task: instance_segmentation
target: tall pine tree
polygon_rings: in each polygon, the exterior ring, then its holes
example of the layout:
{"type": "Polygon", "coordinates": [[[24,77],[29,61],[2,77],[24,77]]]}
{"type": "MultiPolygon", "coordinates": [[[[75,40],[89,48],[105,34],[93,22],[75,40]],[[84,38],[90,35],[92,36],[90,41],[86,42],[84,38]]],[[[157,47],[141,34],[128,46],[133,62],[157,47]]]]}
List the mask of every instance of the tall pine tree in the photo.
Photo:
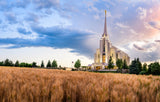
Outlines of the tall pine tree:
{"type": "Polygon", "coordinates": [[[44,68],[44,62],[42,60],[41,64],[41,68],[44,68]]]}
{"type": "Polygon", "coordinates": [[[57,61],[55,60],[53,60],[52,65],[53,68],[57,68],[57,61]]]}
{"type": "Polygon", "coordinates": [[[126,60],[124,60],[122,68],[124,69],[128,69],[128,66],[126,60]]]}
{"type": "Polygon", "coordinates": [[[135,59],[134,59],[131,64],[130,67],[130,74],[139,74],[142,70],[142,65],[140,61],[139,62],[139,58],[135,59]]]}
{"type": "Polygon", "coordinates": [[[122,69],[123,63],[122,59],[117,59],[116,64],[118,68],[118,69],[122,69]]]}
{"type": "Polygon", "coordinates": [[[49,60],[46,67],[49,68],[51,67],[51,61],[49,60]]]}
{"type": "Polygon", "coordinates": [[[19,67],[19,61],[17,60],[15,64],[15,67],[19,67]]]}

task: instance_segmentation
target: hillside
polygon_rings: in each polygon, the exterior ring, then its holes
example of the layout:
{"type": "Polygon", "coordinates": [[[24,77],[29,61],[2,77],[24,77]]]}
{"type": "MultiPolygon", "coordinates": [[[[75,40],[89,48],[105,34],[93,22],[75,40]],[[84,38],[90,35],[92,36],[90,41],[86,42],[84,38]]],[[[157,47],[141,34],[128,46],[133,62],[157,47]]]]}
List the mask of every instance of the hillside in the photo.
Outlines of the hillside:
{"type": "Polygon", "coordinates": [[[58,70],[48,69],[42,69],[24,68],[4,67],[0,67],[0,101],[3,102],[62,102],[60,101],[67,102],[76,102],[74,101],[81,102],[160,102],[160,76],[151,76],[133,75],[123,74],[103,73],[81,72],[62,71],[58,70]]]}

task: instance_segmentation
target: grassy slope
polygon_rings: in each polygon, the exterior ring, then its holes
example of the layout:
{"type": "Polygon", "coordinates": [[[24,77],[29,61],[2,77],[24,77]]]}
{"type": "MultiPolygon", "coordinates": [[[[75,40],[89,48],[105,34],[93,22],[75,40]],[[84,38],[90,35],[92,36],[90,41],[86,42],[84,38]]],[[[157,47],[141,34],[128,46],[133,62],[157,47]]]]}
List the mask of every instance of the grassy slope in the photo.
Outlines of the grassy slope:
{"type": "Polygon", "coordinates": [[[154,102],[160,102],[160,77],[158,76],[148,76],[119,74],[109,73],[101,73],[81,72],[77,72],[54,70],[41,69],[23,68],[17,68],[11,67],[13,68],[5,67],[0,67],[0,101],[13,102],[57,102],[61,101],[66,102],[64,101],[71,102],[69,101],[76,102],[74,101],[87,102],[94,102],[92,101],[99,102],[135,102],[143,102],[147,101],[154,102]]]}

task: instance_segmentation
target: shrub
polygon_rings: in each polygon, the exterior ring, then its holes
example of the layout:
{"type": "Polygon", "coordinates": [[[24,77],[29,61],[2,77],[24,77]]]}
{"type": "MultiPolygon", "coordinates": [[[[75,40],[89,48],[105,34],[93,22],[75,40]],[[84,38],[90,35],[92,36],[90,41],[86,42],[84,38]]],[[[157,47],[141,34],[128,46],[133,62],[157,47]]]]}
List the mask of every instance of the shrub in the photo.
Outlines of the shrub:
{"type": "Polygon", "coordinates": [[[143,75],[147,74],[147,71],[142,71],[138,74],[143,75]]]}

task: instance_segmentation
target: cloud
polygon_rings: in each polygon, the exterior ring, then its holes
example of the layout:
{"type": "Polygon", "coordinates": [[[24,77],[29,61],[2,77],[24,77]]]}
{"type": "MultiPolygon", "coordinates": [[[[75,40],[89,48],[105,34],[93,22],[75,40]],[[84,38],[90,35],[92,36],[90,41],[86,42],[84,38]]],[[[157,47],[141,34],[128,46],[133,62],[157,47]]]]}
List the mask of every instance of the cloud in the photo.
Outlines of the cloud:
{"type": "Polygon", "coordinates": [[[27,16],[26,18],[25,16],[25,20],[31,22],[37,23],[39,20],[39,19],[38,15],[37,15],[33,13],[29,13],[27,16]]]}
{"type": "Polygon", "coordinates": [[[144,50],[146,49],[142,48],[135,44],[133,44],[134,48],[136,48],[138,50],[144,50]]]}
{"type": "Polygon", "coordinates": [[[22,34],[26,34],[24,35],[28,34],[32,34],[32,32],[30,31],[26,31],[26,29],[24,28],[17,28],[17,31],[22,34]]]}
{"type": "Polygon", "coordinates": [[[1,0],[0,3],[0,10],[2,11],[6,11],[4,12],[8,11],[6,12],[11,11],[12,11],[13,8],[26,8],[31,2],[31,0],[17,0],[13,1],[7,0],[1,0]]]}
{"type": "MultiPolygon", "coordinates": [[[[157,0],[152,1],[144,0],[128,0],[130,1],[123,0],[119,1],[115,0],[95,0],[83,1],[80,3],[74,0],[11,0],[0,0],[0,13],[2,22],[0,26],[0,32],[2,35],[7,35],[7,37],[18,37],[20,38],[8,39],[0,39],[0,44],[4,43],[5,44],[14,44],[14,46],[10,46],[10,48],[18,47],[31,46],[46,46],[58,48],[70,48],[75,50],[72,52],[79,52],[90,54],[99,46],[99,40],[103,31],[104,13],[105,8],[107,11],[107,20],[108,32],[113,45],[117,45],[121,47],[126,44],[132,43],[133,49],[127,49],[129,54],[133,57],[134,53],[138,53],[140,56],[143,52],[151,56],[154,52],[157,46],[156,44],[159,44],[158,41],[151,42],[150,38],[151,39],[159,34],[160,27],[158,22],[160,17],[158,14],[160,5],[157,0]],[[85,32],[86,29],[95,32],[94,37],[91,35],[92,39],[87,36],[93,33],[85,32]],[[139,41],[148,40],[150,41],[148,43],[140,44],[135,41],[139,41]],[[35,33],[36,38],[32,39],[24,39],[24,37],[32,37],[35,33]],[[1,29],[4,25],[5,30],[1,29]],[[91,48],[87,46],[92,46],[92,51],[91,48]],[[64,26],[69,27],[65,29],[64,26]],[[15,23],[17,25],[11,25],[15,23]],[[42,26],[36,26],[40,24],[42,26]],[[73,30],[77,28],[79,30],[73,30]],[[82,15],[82,13],[85,14],[87,15],[82,15]],[[134,49],[134,52],[131,51],[134,49]],[[72,29],[68,29],[70,27],[72,29]],[[83,43],[87,43],[86,45],[83,43]],[[14,35],[19,34],[16,36],[14,35]]],[[[140,57],[144,58],[143,56],[140,57]]]]}
{"type": "Polygon", "coordinates": [[[59,6],[59,2],[61,1],[57,0],[34,0],[33,2],[36,6],[37,9],[52,8],[55,8],[59,6]]]}
{"type": "Polygon", "coordinates": [[[31,2],[31,0],[15,0],[17,1],[13,2],[11,6],[13,7],[22,8],[26,8],[31,2]]]}
{"type": "Polygon", "coordinates": [[[153,21],[149,22],[149,24],[150,25],[154,28],[160,30],[160,22],[158,21],[153,21]]]}
{"type": "Polygon", "coordinates": [[[1,50],[3,48],[8,48],[14,46],[13,44],[9,44],[5,45],[0,45],[1,50]]]}
{"type": "Polygon", "coordinates": [[[14,2],[12,1],[2,0],[4,1],[0,1],[0,6],[1,4],[0,9],[6,11],[7,9],[7,11],[12,9],[15,8],[25,8],[32,3],[34,5],[36,5],[34,6],[38,9],[50,8],[54,8],[58,7],[59,3],[59,0],[15,0],[14,2]]]}
{"type": "Polygon", "coordinates": [[[160,56],[159,52],[160,48],[159,43],[158,43],[154,41],[135,41],[137,42],[133,42],[128,45],[130,46],[126,45],[129,47],[125,47],[129,50],[129,54],[131,58],[135,58],[138,57],[142,60],[140,61],[154,61],[160,58],[160,56]]]}
{"type": "Polygon", "coordinates": [[[6,18],[9,23],[9,24],[13,24],[17,23],[17,19],[16,15],[12,12],[7,12],[9,13],[5,13],[6,18]]]}
{"type": "Polygon", "coordinates": [[[130,27],[125,25],[121,23],[116,23],[116,25],[122,28],[130,28],[130,27]]]}
{"type": "MultiPolygon", "coordinates": [[[[65,28],[55,27],[50,27],[46,28],[37,26],[32,26],[32,30],[39,35],[39,38],[35,39],[28,39],[14,38],[10,38],[0,39],[0,44],[14,44],[14,46],[8,48],[14,48],[29,47],[33,47],[42,46],[46,47],[61,48],[69,48],[73,49],[73,51],[80,53],[84,55],[91,55],[89,54],[93,51],[91,49],[87,47],[84,43],[87,38],[88,35],[92,35],[91,34],[90,32],[87,32],[75,30],[65,28]]],[[[21,31],[24,33],[27,33],[23,31],[21,31]]]]}
{"type": "Polygon", "coordinates": [[[155,40],[155,42],[160,42],[160,40],[155,40]]]}
{"type": "Polygon", "coordinates": [[[159,44],[155,42],[158,42],[160,40],[156,40],[154,41],[138,41],[134,42],[129,45],[130,49],[135,48],[137,50],[143,52],[141,53],[148,52],[154,52],[159,48],[159,44]]]}
{"type": "Polygon", "coordinates": [[[94,17],[96,20],[100,19],[100,17],[97,13],[97,15],[94,15],[94,17]]]}
{"type": "Polygon", "coordinates": [[[139,7],[138,6],[137,10],[139,17],[141,20],[146,18],[147,14],[147,10],[145,8],[139,7]]]}

